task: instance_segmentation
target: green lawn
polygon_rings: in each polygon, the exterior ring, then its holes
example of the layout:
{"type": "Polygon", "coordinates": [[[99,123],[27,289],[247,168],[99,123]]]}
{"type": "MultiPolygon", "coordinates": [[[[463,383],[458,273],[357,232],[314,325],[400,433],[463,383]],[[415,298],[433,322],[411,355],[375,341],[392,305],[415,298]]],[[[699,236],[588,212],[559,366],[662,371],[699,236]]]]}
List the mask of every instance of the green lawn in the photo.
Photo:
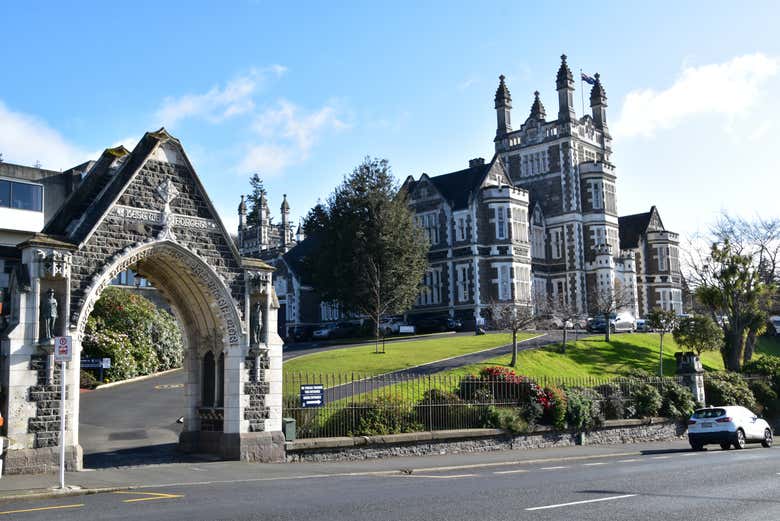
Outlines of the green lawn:
{"type": "MultiPolygon", "coordinates": [[[[374,344],[334,350],[297,357],[284,363],[284,373],[312,373],[349,374],[354,372],[362,377],[375,375],[400,370],[443,359],[467,354],[508,344],[511,340],[511,334],[488,334],[481,336],[455,336],[386,344],[386,354],[375,354],[374,344]]],[[[520,340],[536,336],[533,334],[518,334],[520,340]]]]}
{"type": "MultiPolygon", "coordinates": [[[[618,376],[636,368],[643,369],[653,374],[657,374],[660,336],[654,333],[637,333],[631,334],[614,335],[609,344],[604,341],[603,335],[584,337],[575,343],[569,342],[566,354],[561,353],[557,344],[534,350],[524,351],[519,354],[516,372],[530,377],[560,377],[569,378],[618,376]]],[[[462,367],[445,374],[455,376],[479,373],[482,368],[494,365],[508,366],[511,357],[506,355],[493,358],[480,363],[462,367]]],[[[674,353],[680,350],[670,333],[664,336],[664,374],[670,376],[675,374],[676,365],[674,353]]],[[[772,337],[761,337],[757,347],[757,356],[764,354],[780,355],[780,339],[772,337]]],[[[702,364],[707,371],[722,371],[724,367],[720,353],[716,351],[702,353],[702,364]]]]}

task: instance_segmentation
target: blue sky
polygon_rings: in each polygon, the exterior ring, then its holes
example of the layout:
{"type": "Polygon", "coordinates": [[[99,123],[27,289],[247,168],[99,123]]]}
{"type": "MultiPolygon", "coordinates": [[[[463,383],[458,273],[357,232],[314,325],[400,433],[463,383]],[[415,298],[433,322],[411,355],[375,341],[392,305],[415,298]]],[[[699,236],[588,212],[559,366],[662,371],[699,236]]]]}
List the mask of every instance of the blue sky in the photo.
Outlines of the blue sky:
{"type": "Polygon", "coordinates": [[[0,151],[6,161],[63,170],[120,142],[131,148],[144,132],[164,126],[181,140],[229,228],[236,225],[235,209],[253,171],[264,177],[274,210],[287,192],[295,219],[323,197],[366,155],[389,158],[396,176],[444,173],[466,167],[469,157],[492,157],[496,118],[492,103],[499,73],[505,74],[513,97],[515,126],[526,118],[534,90],[539,90],[549,118],[558,113],[554,82],[561,52],[567,52],[572,69],[601,74],[609,100],[608,119],[613,136],[620,214],[636,213],[657,205],[668,228],[686,233],[705,226],[723,209],[746,216],[777,216],[780,187],[776,155],[780,144],[780,41],[774,36],[780,12],[777,2],[489,2],[222,2],[141,2],[12,2],[0,7],[3,32],[0,48],[0,151]]]}

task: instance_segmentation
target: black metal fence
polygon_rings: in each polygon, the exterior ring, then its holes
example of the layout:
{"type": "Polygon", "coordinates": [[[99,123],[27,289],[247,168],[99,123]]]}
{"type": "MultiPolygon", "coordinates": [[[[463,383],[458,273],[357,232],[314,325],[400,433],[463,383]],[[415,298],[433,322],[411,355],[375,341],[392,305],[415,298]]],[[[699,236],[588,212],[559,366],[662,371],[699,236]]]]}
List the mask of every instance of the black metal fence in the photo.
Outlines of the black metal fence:
{"type": "Polygon", "coordinates": [[[581,378],[529,378],[507,374],[459,375],[429,375],[389,374],[385,375],[285,373],[284,380],[283,416],[296,419],[298,438],[372,435],[420,431],[489,427],[497,409],[516,409],[533,403],[548,410],[557,389],[587,397],[592,402],[597,402],[604,419],[619,419],[635,417],[641,414],[642,401],[647,399],[649,386],[663,394],[664,387],[672,384],[687,385],[682,377],[606,378],[589,377],[581,378]],[[321,385],[322,404],[305,407],[300,392],[303,385],[318,392],[321,385]]]}

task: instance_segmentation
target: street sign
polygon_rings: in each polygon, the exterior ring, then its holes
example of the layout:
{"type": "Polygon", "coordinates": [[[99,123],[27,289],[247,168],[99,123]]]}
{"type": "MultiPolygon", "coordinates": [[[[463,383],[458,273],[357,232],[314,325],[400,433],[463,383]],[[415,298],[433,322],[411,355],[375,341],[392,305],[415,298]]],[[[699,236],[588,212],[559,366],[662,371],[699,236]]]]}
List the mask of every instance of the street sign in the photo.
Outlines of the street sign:
{"type": "Polygon", "coordinates": [[[300,385],[301,408],[320,407],[324,404],[324,386],[321,384],[308,384],[306,385],[300,385]]]}
{"type": "Polygon", "coordinates": [[[58,362],[63,362],[70,361],[72,357],[72,337],[68,336],[59,336],[54,338],[54,360],[58,362]]]}
{"type": "Polygon", "coordinates": [[[111,367],[111,358],[81,358],[81,369],[97,369],[99,368],[106,369],[111,367]]]}
{"type": "Polygon", "coordinates": [[[102,368],[106,369],[111,368],[111,359],[109,358],[103,358],[102,361],[102,368]]]}

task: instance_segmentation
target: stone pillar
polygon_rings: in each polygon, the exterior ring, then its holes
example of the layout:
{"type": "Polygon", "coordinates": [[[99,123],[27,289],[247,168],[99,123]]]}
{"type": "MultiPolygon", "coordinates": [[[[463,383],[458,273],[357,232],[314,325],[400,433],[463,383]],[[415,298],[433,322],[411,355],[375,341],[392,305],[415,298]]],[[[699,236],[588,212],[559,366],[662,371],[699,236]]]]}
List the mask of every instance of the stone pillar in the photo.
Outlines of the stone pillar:
{"type": "Polygon", "coordinates": [[[677,364],[676,374],[682,379],[682,383],[690,389],[694,399],[698,403],[705,405],[706,401],[703,378],[704,371],[699,357],[693,352],[676,352],[675,356],[677,364]]]}

